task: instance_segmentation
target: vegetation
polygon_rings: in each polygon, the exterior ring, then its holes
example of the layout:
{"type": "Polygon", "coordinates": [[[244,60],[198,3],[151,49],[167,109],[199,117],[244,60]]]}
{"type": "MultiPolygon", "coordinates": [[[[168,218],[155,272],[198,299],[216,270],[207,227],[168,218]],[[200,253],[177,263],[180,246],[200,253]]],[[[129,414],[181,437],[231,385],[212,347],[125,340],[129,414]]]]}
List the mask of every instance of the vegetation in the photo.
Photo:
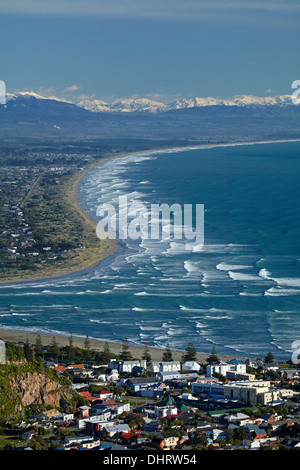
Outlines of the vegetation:
{"type": "Polygon", "coordinates": [[[197,357],[197,353],[195,348],[192,342],[189,342],[186,348],[185,352],[182,357],[182,362],[191,361],[195,361],[197,357]]]}
{"type": "Polygon", "coordinates": [[[165,350],[163,354],[162,361],[167,362],[173,361],[173,358],[172,351],[171,351],[169,343],[168,343],[165,350]]]}
{"type": "Polygon", "coordinates": [[[122,350],[119,356],[120,360],[125,361],[133,360],[132,359],[132,355],[129,349],[128,340],[126,336],[124,339],[123,347],[122,345],[122,350]]]}
{"type": "Polygon", "coordinates": [[[216,353],[216,350],[214,346],[211,353],[208,357],[207,360],[208,365],[209,364],[211,364],[218,361],[219,359],[216,353]]]}
{"type": "Polygon", "coordinates": [[[35,180],[29,173],[8,171],[6,177],[11,184],[6,184],[0,193],[0,201],[3,208],[0,212],[0,227],[5,228],[0,237],[0,279],[4,280],[19,279],[26,279],[52,276],[58,273],[63,274],[71,271],[84,269],[100,261],[105,255],[107,243],[96,236],[95,222],[90,218],[79,208],[74,199],[74,190],[78,177],[78,168],[73,168],[64,167],[61,171],[39,170],[35,180]],[[21,179],[16,190],[13,180],[16,175],[21,179]],[[20,191],[19,187],[28,189],[20,191]]]}

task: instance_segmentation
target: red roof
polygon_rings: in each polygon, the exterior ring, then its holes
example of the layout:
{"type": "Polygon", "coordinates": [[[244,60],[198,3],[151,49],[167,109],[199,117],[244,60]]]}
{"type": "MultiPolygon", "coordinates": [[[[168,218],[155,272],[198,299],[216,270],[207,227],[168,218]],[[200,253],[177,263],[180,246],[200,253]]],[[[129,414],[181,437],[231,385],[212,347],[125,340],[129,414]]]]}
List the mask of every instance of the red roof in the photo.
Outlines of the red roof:
{"type": "Polygon", "coordinates": [[[139,436],[140,435],[142,431],[140,430],[131,430],[131,432],[124,432],[123,431],[122,436],[124,439],[128,439],[139,436]]]}
{"type": "Polygon", "coordinates": [[[102,400],[102,405],[116,405],[116,402],[113,400],[102,400]]]}
{"type": "Polygon", "coordinates": [[[91,392],[79,392],[84,398],[91,402],[92,402],[99,399],[97,398],[99,397],[94,397],[89,393],[91,392]]]}

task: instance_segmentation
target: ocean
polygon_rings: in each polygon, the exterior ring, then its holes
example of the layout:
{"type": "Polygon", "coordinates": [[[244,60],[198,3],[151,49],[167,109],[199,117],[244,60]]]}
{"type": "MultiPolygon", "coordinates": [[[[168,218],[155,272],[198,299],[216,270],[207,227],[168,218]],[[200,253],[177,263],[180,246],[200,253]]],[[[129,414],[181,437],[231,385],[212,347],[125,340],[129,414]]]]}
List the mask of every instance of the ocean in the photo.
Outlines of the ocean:
{"type": "Polygon", "coordinates": [[[187,249],[185,239],[154,239],[121,240],[118,252],[105,260],[95,268],[62,278],[0,287],[0,327],[34,332],[93,338],[121,343],[126,335],[130,344],[164,347],[168,344],[173,348],[184,350],[188,342],[192,342],[198,352],[210,354],[214,345],[217,354],[256,357],[264,357],[270,350],[277,359],[290,359],[292,343],[300,338],[300,184],[300,141],[237,145],[208,146],[201,148],[179,149],[145,152],[107,160],[87,174],[80,185],[80,200],[84,209],[95,219],[97,207],[105,203],[117,204],[119,196],[126,196],[129,202],[139,202],[149,207],[153,204],[204,204],[204,244],[187,249]]]}

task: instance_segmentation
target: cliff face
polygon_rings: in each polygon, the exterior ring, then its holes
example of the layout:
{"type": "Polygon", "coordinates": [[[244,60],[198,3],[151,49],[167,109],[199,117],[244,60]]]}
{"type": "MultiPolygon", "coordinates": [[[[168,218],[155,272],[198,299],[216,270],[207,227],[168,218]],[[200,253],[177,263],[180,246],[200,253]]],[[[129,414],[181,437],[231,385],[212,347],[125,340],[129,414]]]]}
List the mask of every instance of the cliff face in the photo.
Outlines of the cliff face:
{"type": "Polygon", "coordinates": [[[20,397],[21,403],[16,406],[20,409],[16,410],[21,412],[21,407],[33,404],[41,404],[50,405],[54,407],[62,406],[67,403],[66,395],[68,394],[66,388],[46,375],[36,372],[23,372],[23,373],[15,375],[9,377],[10,386],[18,395],[20,397]]]}

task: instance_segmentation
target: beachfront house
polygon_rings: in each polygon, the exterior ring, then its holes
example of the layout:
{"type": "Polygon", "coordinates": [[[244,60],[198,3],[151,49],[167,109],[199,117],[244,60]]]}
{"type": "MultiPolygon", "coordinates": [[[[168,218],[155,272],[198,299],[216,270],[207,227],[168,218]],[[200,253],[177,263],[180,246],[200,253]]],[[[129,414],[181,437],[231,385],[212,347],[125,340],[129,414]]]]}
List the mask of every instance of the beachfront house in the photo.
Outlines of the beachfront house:
{"type": "Polygon", "coordinates": [[[244,363],[233,363],[217,362],[219,363],[207,365],[206,374],[207,377],[211,377],[216,373],[226,376],[227,372],[233,372],[241,374],[246,374],[246,364],[244,363]]]}
{"type": "Polygon", "coordinates": [[[154,362],[149,366],[149,370],[153,373],[168,372],[180,371],[181,369],[181,365],[179,361],[172,361],[168,362],[154,362]]]}
{"type": "Polygon", "coordinates": [[[114,359],[109,361],[108,365],[108,369],[112,370],[111,371],[115,370],[119,372],[120,373],[131,373],[134,367],[141,367],[140,361],[138,360],[124,361],[119,361],[114,359]]]}

